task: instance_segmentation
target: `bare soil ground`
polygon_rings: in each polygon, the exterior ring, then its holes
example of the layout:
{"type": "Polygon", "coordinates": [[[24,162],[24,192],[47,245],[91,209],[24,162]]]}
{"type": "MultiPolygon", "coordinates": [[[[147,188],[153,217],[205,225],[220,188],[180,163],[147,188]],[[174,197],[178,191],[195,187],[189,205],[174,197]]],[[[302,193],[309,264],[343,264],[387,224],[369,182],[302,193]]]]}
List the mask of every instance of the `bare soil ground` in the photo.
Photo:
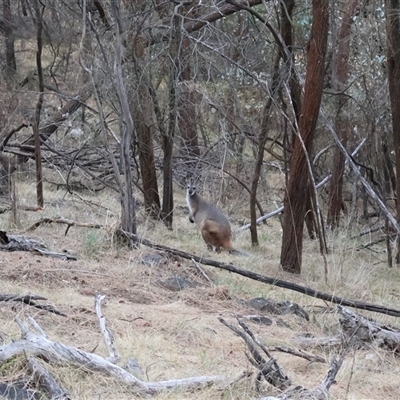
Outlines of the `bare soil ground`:
{"type": "MultiPolygon", "coordinates": [[[[293,315],[266,315],[274,321],[270,326],[249,322],[250,329],[267,345],[284,345],[299,349],[298,336],[302,333],[324,338],[339,333],[338,316],[330,305],[312,298],[255,282],[211,267],[201,266],[201,270],[191,261],[164,257],[148,247],[130,251],[114,243],[112,232],[118,221],[118,202],[116,196],[103,194],[96,197],[73,197],[61,192],[51,191],[46,194],[46,209],[36,212],[19,211],[18,229],[10,223],[10,213],[0,214],[0,228],[12,232],[43,240],[51,250],[69,252],[77,255],[78,261],[65,261],[26,252],[0,253],[0,294],[29,293],[45,296],[49,304],[68,315],[64,317],[18,303],[0,303],[0,338],[4,345],[21,337],[14,319],[16,315],[23,320],[32,315],[52,340],[107,357],[94,306],[94,292],[106,295],[103,312],[121,355],[121,366],[132,356],[141,365],[143,380],[153,381],[204,375],[224,375],[232,379],[245,371],[255,371],[246,358],[244,343],[217,320],[218,315],[234,323],[236,315],[261,314],[241,301],[257,297],[271,298],[276,301],[290,300],[304,307],[310,315],[310,322],[293,315]],[[107,230],[72,227],[65,236],[66,225],[46,224],[29,233],[23,230],[44,216],[52,218],[60,217],[109,226],[107,230]],[[177,292],[169,287],[168,280],[177,276],[188,279],[193,285],[177,292]]],[[[249,258],[209,253],[194,226],[188,222],[182,193],[177,198],[174,232],[169,231],[159,223],[147,219],[139,212],[139,233],[153,241],[196,254],[231,262],[243,268],[292,281],[341,296],[400,308],[398,289],[399,270],[386,268],[381,248],[376,254],[356,250],[357,240],[350,243],[348,237],[330,237],[331,252],[328,258],[330,281],[325,285],[323,277],[323,262],[316,242],[305,242],[304,269],[301,277],[286,276],[279,268],[280,226],[276,219],[260,227],[261,246],[257,249],[250,248],[248,233],[242,233],[235,238],[236,246],[252,253],[249,258]]],[[[400,358],[371,345],[349,353],[331,391],[333,399],[399,399],[400,358]]],[[[137,391],[104,374],[68,365],[59,366],[49,365],[49,369],[70,393],[72,399],[137,399],[137,391]]],[[[254,374],[231,385],[220,384],[194,391],[176,390],[159,394],[158,399],[255,399],[254,374]]],[[[314,363],[282,353],[273,353],[294,383],[310,387],[318,385],[328,371],[328,364],[314,363]]],[[[24,376],[23,357],[19,356],[0,367],[0,382],[7,382],[24,376]]],[[[340,349],[311,348],[306,351],[323,356],[329,361],[339,353],[340,349]]],[[[30,204],[32,187],[20,187],[20,203],[30,204]]],[[[395,318],[369,313],[363,313],[384,323],[400,326],[395,318]]],[[[277,394],[265,383],[264,393],[277,394]]],[[[243,216],[231,215],[231,220],[243,216]]]]}

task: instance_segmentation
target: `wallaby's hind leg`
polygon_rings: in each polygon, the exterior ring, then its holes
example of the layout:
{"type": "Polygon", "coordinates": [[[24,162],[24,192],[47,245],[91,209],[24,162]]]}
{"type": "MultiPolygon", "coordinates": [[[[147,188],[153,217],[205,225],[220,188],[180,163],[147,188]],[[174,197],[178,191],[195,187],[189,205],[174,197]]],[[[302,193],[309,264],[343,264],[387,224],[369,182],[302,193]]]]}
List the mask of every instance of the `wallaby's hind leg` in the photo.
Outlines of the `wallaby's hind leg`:
{"type": "Polygon", "coordinates": [[[212,220],[205,220],[200,228],[202,236],[207,245],[208,248],[212,247],[216,252],[220,252],[221,248],[229,249],[231,247],[230,240],[230,230],[225,229],[225,228],[220,226],[216,221],[212,220]]]}

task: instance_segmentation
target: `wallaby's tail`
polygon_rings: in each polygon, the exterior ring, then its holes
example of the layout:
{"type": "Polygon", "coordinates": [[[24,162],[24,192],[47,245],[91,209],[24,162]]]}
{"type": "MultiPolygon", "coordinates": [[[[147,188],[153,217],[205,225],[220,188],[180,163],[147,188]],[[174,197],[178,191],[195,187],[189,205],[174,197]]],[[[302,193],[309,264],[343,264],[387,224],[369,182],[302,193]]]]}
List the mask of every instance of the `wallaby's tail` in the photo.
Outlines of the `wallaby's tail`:
{"type": "Polygon", "coordinates": [[[230,254],[242,256],[248,257],[252,255],[251,254],[247,252],[240,250],[234,249],[230,249],[229,252],[230,254]]]}

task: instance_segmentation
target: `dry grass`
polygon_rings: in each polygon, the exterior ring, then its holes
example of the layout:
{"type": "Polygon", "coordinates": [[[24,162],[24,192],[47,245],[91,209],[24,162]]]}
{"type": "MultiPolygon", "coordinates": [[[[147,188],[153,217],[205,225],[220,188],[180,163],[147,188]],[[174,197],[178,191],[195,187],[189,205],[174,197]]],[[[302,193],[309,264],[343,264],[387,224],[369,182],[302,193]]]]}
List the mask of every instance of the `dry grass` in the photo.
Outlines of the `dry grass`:
{"type": "MultiPolygon", "coordinates": [[[[6,343],[19,338],[19,331],[12,318],[33,315],[51,339],[105,356],[106,352],[94,310],[94,292],[99,291],[108,297],[103,309],[123,362],[133,356],[143,368],[143,379],[152,381],[201,375],[223,375],[234,377],[251,368],[244,354],[245,347],[242,341],[217,321],[219,314],[232,321],[234,316],[256,313],[237,300],[263,296],[277,301],[290,300],[304,306],[311,316],[310,323],[293,316],[271,316],[275,322],[272,326],[251,325],[251,329],[265,344],[298,347],[295,338],[300,333],[310,333],[318,337],[333,335],[338,332],[338,315],[326,311],[324,302],[297,293],[262,284],[211,267],[201,266],[215,284],[211,285],[188,260],[172,260],[159,266],[142,264],[143,257],[154,252],[144,247],[133,252],[119,247],[113,242],[112,232],[118,222],[118,200],[115,194],[105,193],[95,196],[82,195],[82,199],[46,186],[44,211],[36,212],[19,211],[21,231],[42,217],[61,217],[109,226],[108,232],[75,227],[65,236],[65,226],[57,224],[39,226],[37,230],[25,234],[43,239],[50,248],[56,251],[66,249],[78,255],[78,262],[67,262],[26,253],[0,253],[0,293],[33,293],[43,295],[58,309],[68,314],[67,319],[19,304],[0,303],[1,321],[0,334],[6,343]],[[198,283],[197,287],[176,292],[164,288],[159,282],[178,274],[198,283]]],[[[235,236],[236,247],[252,253],[251,257],[233,257],[227,254],[209,254],[194,226],[188,222],[183,191],[177,191],[174,230],[170,232],[161,224],[148,219],[139,211],[139,233],[155,242],[196,254],[232,262],[241,267],[267,275],[292,281],[344,297],[396,307],[399,303],[398,286],[400,270],[396,268],[387,269],[382,248],[379,253],[355,250],[361,239],[351,239],[343,233],[328,238],[332,252],[328,255],[329,283],[324,283],[323,262],[316,243],[305,239],[302,276],[296,278],[279,270],[281,231],[279,221],[275,218],[259,228],[261,246],[255,250],[250,247],[248,231],[235,236]]],[[[335,399],[398,399],[399,358],[374,347],[352,352],[348,355],[331,391],[335,399]]],[[[65,365],[48,367],[70,392],[73,399],[135,399],[135,391],[105,375],[65,365]]],[[[195,392],[175,391],[158,395],[157,399],[250,399],[256,397],[251,380],[238,382],[231,386],[214,386],[195,392]]],[[[295,383],[310,387],[319,383],[327,371],[327,365],[311,364],[288,355],[273,353],[295,383]]],[[[23,358],[17,357],[0,367],[0,382],[24,375],[23,358]]],[[[32,204],[33,185],[22,181],[17,184],[20,204],[32,204]]],[[[243,196],[235,200],[229,202],[231,221],[242,221],[247,211],[241,208],[243,201],[243,196]]],[[[17,233],[7,213],[0,215],[0,226],[13,233],[17,233]]],[[[399,325],[394,318],[366,313],[382,323],[399,325]]],[[[335,350],[309,349],[330,358],[336,356],[335,350]]],[[[273,210],[273,204],[266,203],[266,209],[273,210]]]]}

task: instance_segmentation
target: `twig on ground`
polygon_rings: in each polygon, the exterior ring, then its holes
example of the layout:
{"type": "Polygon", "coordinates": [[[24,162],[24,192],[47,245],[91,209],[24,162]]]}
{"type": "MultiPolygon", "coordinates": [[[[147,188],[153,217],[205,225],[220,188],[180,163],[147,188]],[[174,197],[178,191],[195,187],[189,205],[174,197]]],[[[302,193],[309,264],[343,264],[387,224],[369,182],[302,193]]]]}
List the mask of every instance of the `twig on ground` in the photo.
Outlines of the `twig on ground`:
{"type": "Polygon", "coordinates": [[[215,284],[212,281],[201,267],[198,262],[196,262],[193,258],[192,261],[197,268],[205,279],[209,282],[212,287],[215,284]]]}
{"type": "Polygon", "coordinates": [[[282,352],[290,354],[304,359],[311,362],[316,362],[325,363],[327,362],[325,358],[316,355],[305,353],[304,351],[300,350],[293,349],[286,346],[268,346],[267,349],[272,352],[276,351],[277,352],[282,352]]]}

